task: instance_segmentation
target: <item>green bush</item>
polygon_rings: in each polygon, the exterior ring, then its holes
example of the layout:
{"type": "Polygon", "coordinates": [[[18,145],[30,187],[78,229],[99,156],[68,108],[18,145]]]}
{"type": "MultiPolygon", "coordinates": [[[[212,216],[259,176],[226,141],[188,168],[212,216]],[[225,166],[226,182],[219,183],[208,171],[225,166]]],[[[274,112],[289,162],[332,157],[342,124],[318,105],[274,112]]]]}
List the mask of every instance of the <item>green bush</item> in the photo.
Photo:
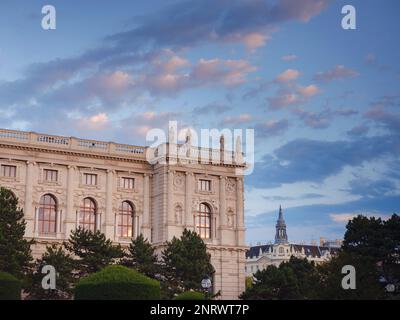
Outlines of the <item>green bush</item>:
{"type": "Polygon", "coordinates": [[[0,300],[20,300],[21,298],[21,282],[12,275],[8,273],[2,272],[0,272],[0,300]]]}
{"type": "Polygon", "coordinates": [[[108,266],[98,272],[92,274],[80,280],[77,284],[75,290],[75,300],[143,300],[160,299],[160,283],[132,269],[122,266],[114,265],[112,266],[108,266]]]}
{"type": "Polygon", "coordinates": [[[178,295],[173,299],[176,300],[205,300],[205,297],[203,293],[195,291],[187,291],[178,295]]]}

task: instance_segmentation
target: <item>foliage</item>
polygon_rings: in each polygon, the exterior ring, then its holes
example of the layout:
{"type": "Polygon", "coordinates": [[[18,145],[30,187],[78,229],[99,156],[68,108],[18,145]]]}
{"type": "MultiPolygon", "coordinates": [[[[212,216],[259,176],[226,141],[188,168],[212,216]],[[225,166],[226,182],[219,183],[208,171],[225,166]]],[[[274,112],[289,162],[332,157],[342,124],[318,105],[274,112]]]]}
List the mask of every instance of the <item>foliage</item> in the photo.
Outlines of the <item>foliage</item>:
{"type": "Polygon", "coordinates": [[[378,281],[378,274],[376,265],[370,257],[342,251],[328,263],[318,266],[320,277],[319,286],[320,284],[320,289],[319,298],[324,299],[347,299],[351,300],[362,299],[378,299],[384,297],[384,292],[378,281]],[[342,274],[342,268],[346,265],[354,266],[356,273],[356,290],[349,289],[345,290],[342,287],[342,280],[345,274],[342,274]]]}
{"type": "Polygon", "coordinates": [[[148,240],[144,238],[141,233],[136,239],[132,239],[132,241],[129,247],[127,256],[123,259],[122,264],[128,267],[133,268],[139,272],[153,278],[158,274],[159,268],[157,256],[153,247],[148,241],[148,240]]]}
{"type": "Polygon", "coordinates": [[[314,264],[309,262],[305,259],[300,259],[293,257],[287,262],[281,263],[279,267],[271,265],[266,268],[266,269],[256,272],[255,277],[257,279],[257,283],[245,291],[240,297],[242,299],[252,299],[256,300],[261,299],[313,299],[317,297],[317,289],[315,285],[318,284],[318,275],[314,264]]]}
{"type": "Polygon", "coordinates": [[[30,246],[35,242],[26,240],[24,238],[26,223],[23,218],[24,214],[22,209],[18,208],[18,200],[11,191],[2,187],[0,189],[0,271],[8,272],[18,278],[22,278],[28,272],[32,265],[32,259],[30,246]]]}
{"type": "Polygon", "coordinates": [[[73,277],[74,261],[70,255],[64,251],[62,247],[55,244],[46,247],[46,251],[41,258],[36,261],[36,270],[32,275],[31,286],[27,289],[28,295],[28,299],[58,300],[61,299],[69,299],[72,294],[72,287],[75,281],[74,277],[73,277]],[[45,275],[41,272],[44,265],[50,265],[54,267],[57,273],[56,282],[56,289],[52,289],[44,290],[42,287],[42,280],[45,275]]]}
{"type": "Polygon", "coordinates": [[[158,281],[149,278],[141,274],[136,271],[123,266],[113,265],[115,266],[109,266],[100,271],[90,275],[77,283],[75,290],[75,300],[135,300],[160,299],[160,285],[158,281]]]}
{"type": "Polygon", "coordinates": [[[0,300],[20,300],[21,298],[21,282],[11,274],[4,272],[0,272],[0,300]]]}
{"type": "Polygon", "coordinates": [[[205,300],[205,296],[204,293],[196,291],[186,291],[178,295],[173,299],[175,300],[205,300]]]}
{"type": "Polygon", "coordinates": [[[189,290],[201,290],[201,280],[206,276],[212,277],[212,276],[215,271],[210,262],[211,257],[209,253],[207,253],[206,246],[198,234],[189,230],[185,229],[180,239],[174,237],[167,245],[165,249],[162,253],[163,263],[163,274],[165,282],[164,281],[163,291],[166,297],[172,298],[176,293],[178,293],[189,290]]]}
{"type": "Polygon", "coordinates": [[[84,229],[80,227],[71,233],[70,237],[67,242],[63,243],[68,252],[79,258],[75,260],[75,269],[79,278],[98,271],[108,265],[116,263],[119,259],[123,257],[124,253],[120,245],[113,245],[111,240],[106,238],[104,234],[99,231],[92,232],[94,231],[84,229]]]}

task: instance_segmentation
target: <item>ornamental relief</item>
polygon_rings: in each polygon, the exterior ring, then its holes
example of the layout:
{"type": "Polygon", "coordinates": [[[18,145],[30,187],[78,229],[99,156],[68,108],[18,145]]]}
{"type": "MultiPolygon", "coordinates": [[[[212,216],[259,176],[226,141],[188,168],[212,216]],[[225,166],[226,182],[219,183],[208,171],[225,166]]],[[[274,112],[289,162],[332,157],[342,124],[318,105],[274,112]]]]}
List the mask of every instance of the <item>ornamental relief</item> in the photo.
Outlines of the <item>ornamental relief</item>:
{"type": "Polygon", "coordinates": [[[236,183],[234,179],[227,179],[226,184],[226,191],[230,193],[234,193],[236,189],[236,183]]]}
{"type": "Polygon", "coordinates": [[[185,181],[185,177],[183,173],[176,173],[174,176],[174,182],[173,180],[174,185],[174,189],[175,191],[182,190],[184,189],[185,181]]]}
{"type": "Polygon", "coordinates": [[[219,204],[217,200],[211,199],[196,199],[192,201],[192,211],[197,211],[201,202],[202,204],[203,202],[208,204],[212,207],[212,211],[213,213],[217,213],[219,210],[219,204]]]}

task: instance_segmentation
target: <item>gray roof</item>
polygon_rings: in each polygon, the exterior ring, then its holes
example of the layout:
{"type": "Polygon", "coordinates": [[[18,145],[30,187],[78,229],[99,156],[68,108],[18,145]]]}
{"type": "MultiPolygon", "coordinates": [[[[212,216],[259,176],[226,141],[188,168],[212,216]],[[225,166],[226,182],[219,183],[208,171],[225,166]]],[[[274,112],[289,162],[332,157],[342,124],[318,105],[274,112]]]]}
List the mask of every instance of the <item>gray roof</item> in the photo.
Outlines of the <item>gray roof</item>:
{"type": "MultiPolygon", "coordinates": [[[[339,248],[335,248],[324,246],[310,245],[294,244],[290,244],[288,245],[292,246],[295,252],[302,252],[302,249],[304,249],[304,254],[308,257],[319,257],[323,256],[324,252],[328,251],[332,254],[333,254],[337,253],[340,249],[339,248]]],[[[262,251],[262,253],[268,252],[269,250],[273,245],[269,244],[267,245],[261,245],[250,247],[250,248],[246,253],[246,258],[249,258],[258,257],[260,253],[260,248],[262,251]]]]}

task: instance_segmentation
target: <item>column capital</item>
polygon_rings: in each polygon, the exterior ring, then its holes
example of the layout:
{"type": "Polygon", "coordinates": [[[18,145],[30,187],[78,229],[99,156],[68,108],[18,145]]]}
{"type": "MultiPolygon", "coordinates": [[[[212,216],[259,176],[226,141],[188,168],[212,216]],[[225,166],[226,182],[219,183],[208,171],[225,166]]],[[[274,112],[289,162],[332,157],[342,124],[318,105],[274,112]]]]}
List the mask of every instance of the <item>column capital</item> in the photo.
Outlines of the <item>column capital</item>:
{"type": "Polygon", "coordinates": [[[75,171],[76,167],[77,166],[72,165],[68,165],[67,168],[70,169],[74,169],[75,171]]]}
{"type": "Polygon", "coordinates": [[[189,175],[193,176],[194,175],[193,172],[187,172],[186,170],[185,175],[187,176],[191,176],[189,175]]]}
{"type": "Polygon", "coordinates": [[[29,165],[36,165],[36,162],[34,161],[28,161],[30,160],[26,161],[26,164],[29,165]]]}
{"type": "Polygon", "coordinates": [[[115,173],[115,170],[111,169],[107,169],[107,173],[110,174],[110,173],[113,174],[115,173]]]}
{"type": "Polygon", "coordinates": [[[219,178],[221,180],[225,180],[228,178],[225,176],[220,175],[219,178]]]}

